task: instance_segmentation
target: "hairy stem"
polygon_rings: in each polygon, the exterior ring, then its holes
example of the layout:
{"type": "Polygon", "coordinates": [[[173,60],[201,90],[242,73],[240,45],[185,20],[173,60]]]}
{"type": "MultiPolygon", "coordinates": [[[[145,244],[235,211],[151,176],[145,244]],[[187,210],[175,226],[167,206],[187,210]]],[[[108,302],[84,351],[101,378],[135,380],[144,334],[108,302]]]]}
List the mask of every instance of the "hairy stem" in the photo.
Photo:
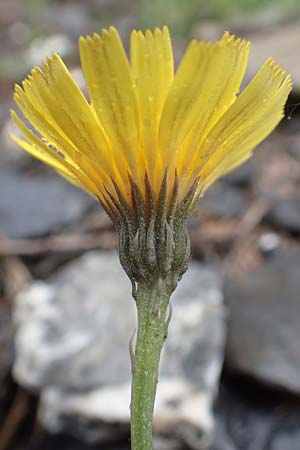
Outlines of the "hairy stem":
{"type": "Polygon", "coordinates": [[[138,318],[138,326],[135,351],[132,354],[132,373],[131,410],[131,446],[132,450],[152,450],[152,427],[153,413],[158,377],[159,362],[162,348],[166,337],[168,322],[166,318],[170,295],[170,290],[167,285],[160,278],[159,280],[138,283],[136,293],[136,299],[138,318]]]}

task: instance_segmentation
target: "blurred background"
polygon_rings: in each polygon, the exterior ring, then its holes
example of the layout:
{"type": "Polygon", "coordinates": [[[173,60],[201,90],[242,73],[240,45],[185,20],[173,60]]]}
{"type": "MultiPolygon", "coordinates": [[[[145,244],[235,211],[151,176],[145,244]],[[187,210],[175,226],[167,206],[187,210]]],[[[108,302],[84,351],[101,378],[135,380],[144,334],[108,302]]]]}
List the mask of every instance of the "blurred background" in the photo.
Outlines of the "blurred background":
{"type": "Polygon", "coordinates": [[[135,314],[128,281],[120,268],[115,251],[116,235],[109,220],[93,199],[68,184],[48,168],[33,160],[15,146],[8,136],[14,129],[9,117],[14,83],[22,80],[33,66],[54,50],[63,57],[80,86],[84,89],[77,44],[78,35],[91,33],[112,24],[117,27],[127,45],[131,29],[168,25],[171,31],[176,62],[180,59],[190,38],[217,40],[226,30],[252,40],[252,50],[246,82],[270,55],[293,75],[294,87],[281,125],[256,151],[251,161],[214,185],[198,205],[189,225],[194,259],[173,300],[174,310],[168,341],[163,356],[155,420],[154,450],[299,450],[300,434],[300,192],[300,91],[300,4],[298,0],[150,0],[56,0],[0,0],[0,315],[0,450],[129,450],[129,401],[130,373],[128,343],[135,325],[135,314]]]}

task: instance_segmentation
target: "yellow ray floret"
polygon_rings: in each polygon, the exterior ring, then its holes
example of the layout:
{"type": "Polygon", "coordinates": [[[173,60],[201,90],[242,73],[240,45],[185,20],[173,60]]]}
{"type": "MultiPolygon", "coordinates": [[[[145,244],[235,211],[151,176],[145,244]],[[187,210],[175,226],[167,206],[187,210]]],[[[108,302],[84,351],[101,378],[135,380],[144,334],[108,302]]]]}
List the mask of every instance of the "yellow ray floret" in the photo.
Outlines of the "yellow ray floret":
{"type": "Polygon", "coordinates": [[[161,30],[156,28],[153,34],[150,30],[146,31],[145,35],[140,31],[133,31],[131,36],[130,57],[132,78],[138,104],[141,130],[141,145],[140,152],[144,154],[147,167],[151,182],[155,184],[157,172],[161,171],[162,157],[158,150],[158,146],[157,142],[159,125],[163,106],[174,79],[174,69],[172,48],[168,29],[165,27],[161,30]]]}
{"type": "Polygon", "coordinates": [[[285,103],[292,87],[290,77],[270,58],[240,95],[239,91],[247,66],[250,44],[227,33],[215,44],[192,40],[175,74],[170,36],[167,28],[132,32],[130,44],[130,59],[128,59],[117,31],[112,27],[99,34],[80,38],[80,54],[83,73],[86,81],[89,100],[81,91],[60,57],[55,53],[42,63],[41,68],[36,67],[22,84],[16,86],[14,98],[24,116],[34,129],[28,128],[14,111],[11,116],[24,137],[12,137],[23,149],[51,166],[70,181],[98,198],[107,209],[116,207],[121,195],[130,208],[134,208],[132,197],[132,180],[145,196],[145,175],[152,187],[154,199],[158,198],[161,184],[167,169],[170,194],[175,178],[179,183],[179,202],[197,179],[199,195],[218,178],[247,160],[251,155],[254,147],[267,137],[283,117],[285,103]]]}

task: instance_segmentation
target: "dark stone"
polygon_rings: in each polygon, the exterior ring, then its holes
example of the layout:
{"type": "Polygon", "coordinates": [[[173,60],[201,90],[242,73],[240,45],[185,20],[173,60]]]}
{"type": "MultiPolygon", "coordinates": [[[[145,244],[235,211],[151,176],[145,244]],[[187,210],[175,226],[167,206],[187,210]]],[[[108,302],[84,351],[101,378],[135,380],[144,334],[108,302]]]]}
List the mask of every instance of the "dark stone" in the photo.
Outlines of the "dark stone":
{"type": "MultiPolygon", "coordinates": [[[[41,439],[35,441],[27,450],[88,450],[99,450],[99,448],[105,448],[105,450],[130,450],[129,436],[120,443],[115,444],[111,445],[108,444],[103,447],[99,447],[99,443],[87,443],[75,438],[70,435],[61,433],[56,435],[45,433],[41,439]],[[126,441],[129,443],[126,445],[126,441]]],[[[116,429],[111,431],[114,436],[116,429]]]]}
{"type": "Polygon", "coordinates": [[[229,310],[228,338],[226,356],[226,363],[231,368],[247,374],[279,388],[300,394],[300,321],[300,303],[299,299],[300,285],[300,250],[280,250],[261,267],[235,280],[225,278],[224,287],[225,301],[229,310]]]}
{"type": "Polygon", "coordinates": [[[265,220],[267,223],[284,230],[294,235],[300,235],[300,197],[293,197],[295,198],[282,199],[278,199],[274,201],[269,212],[266,214],[265,220]]]}
{"type": "Polygon", "coordinates": [[[291,429],[293,430],[288,429],[278,435],[272,442],[271,447],[270,445],[270,450],[299,450],[300,436],[300,430],[298,429],[291,429]]]}
{"type": "Polygon", "coordinates": [[[249,161],[228,174],[222,178],[223,181],[228,184],[235,187],[243,188],[247,188],[251,186],[252,177],[253,173],[253,166],[250,161],[249,161]]]}
{"type": "Polygon", "coordinates": [[[300,400],[264,388],[245,377],[227,377],[221,383],[220,393],[216,407],[216,424],[214,440],[211,450],[299,450],[299,442],[300,400]]]}
{"type": "Polygon", "coordinates": [[[92,207],[97,206],[97,204],[89,195],[74,187],[58,176],[30,176],[12,171],[0,172],[0,234],[5,237],[10,238],[19,238],[40,237],[55,232],[68,225],[80,220],[92,207]]]}
{"type": "Polygon", "coordinates": [[[2,388],[0,391],[0,424],[5,417],[6,410],[4,406],[7,402],[7,397],[9,393],[9,389],[7,387],[7,380],[9,377],[14,357],[13,342],[13,332],[14,332],[11,319],[11,313],[9,305],[3,298],[1,298],[0,307],[0,381],[2,388]]]}
{"type": "Polygon", "coordinates": [[[238,216],[242,213],[245,205],[243,193],[239,190],[235,188],[231,187],[220,181],[210,187],[207,191],[204,196],[200,201],[201,208],[203,208],[213,215],[219,216],[223,216],[227,218],[238,216]]]}

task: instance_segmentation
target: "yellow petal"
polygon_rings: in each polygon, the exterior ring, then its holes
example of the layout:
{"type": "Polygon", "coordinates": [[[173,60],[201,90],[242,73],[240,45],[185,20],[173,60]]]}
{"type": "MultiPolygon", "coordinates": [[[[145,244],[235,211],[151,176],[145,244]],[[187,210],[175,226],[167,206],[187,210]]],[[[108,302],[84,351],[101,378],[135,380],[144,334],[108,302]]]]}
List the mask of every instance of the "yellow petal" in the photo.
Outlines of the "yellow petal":
{"type": "Polygon", "coordinates": [[[225,33],[222,39],[214,45],[207,43],[192,41],[186,52],[175,76],[174,82],[166,101],[161,120],[159,134],[160,146],[165,150],[165,166],[167,167],[175,156],[185,138],[189,135],[189,144],[185,150],[180,150],[180,158],[188,164],[199,143],[235,100],[237,94],[246,69],[249,51],[249,43],[225,33]]]}
{"type": "Polygon", "coordinates": [[[244,160],[245,155],[269,135],[284,115],[284,106],[292,87],[290,76],[286,76],[285,72],[270,58],[262,67],[247,87],[208,135],[204,143],[199,150],[198,157],[193,172],[199,174],[204,185],[221,176],[234,166],[235,167],[244,160]]]}
{"type": "Polygon", "coordinates": [[[118,166],[111,156],[111,150],[108,141],[96,115],[60,58],[56,53],[43,64],[43,71],[36,66],[29,77],[22,84],[23,89],[17,85],[14,98],[25,116],[48,142],[56,147],[67,158],[76,162],[89,176],[96,184],[106,182],[111,185],[111,177],[115,178],[123,189],[123,181],[118,170],[123,169],[123,174],[128,172],[122,166],[120,160],[118,166]]]}
{"type": "Polygon", "coordinates": [[[103,154],[98,154],[98,158],[94,158],[95,151],[92,155],[87,155],[75,147],[74,145],[61,130],[52,124],[51,117],[45,115],[40,111],[36,109],[35,104],[31,103],[28,89],[26,93],[18,86],[16,88],[14,98],[27,120],[33,124],[35,128],[41,135],[46,143],[57,150],[64,158],[67,162],[74,163],[83,170],[82,171],[89,174],[90,178],[94,180],[95,184],[99,184],[108,179],[108,176],[102,167],[107,167],[107,164],[103,154]]]}
{"type": "Polygon", "coordinates": [[[213,171],[204,179],[202,183],[200,181],[199,188],[202,194],[207,188],[215,181],[220,177],[225,175],[229,173],[244,163],[253,155],[253,151],[249,151],[249,152],[237,154],[238,155],[233,155],[221,164],[218,166],[218,170],[213,171]]]}
{"type": "Polygon", "coordinates": [[[108,153],[108,144],[98,120],[89,105],[84,96],[62,61],[57,54],[54,54],[42,64],[43,70],[36,68],[32,70],[32,84],[38,92],[42,100],[47,106],[50,115],[57,125],[74,145],[79,148],[87,155],[92,157],[96,149],[98,154],[108,153]]]}
{"type": "Polygon", "coordinates": [[[13,113],[13,118],[23,134],[24,139],[14,138],[26,151],[52,166],[69,180],[100,198],[109,207],[112,195],[118,202],[116,190],[120,190],[131,208],[135,207],[131,193],[128,172],[144,194],[144,176],[147,171],[157,199],[163,175],[168,168],[168,187],[173,186],[176,172],[180,181],[179,201],[184,196],[195,179],[200,177],[199,194],[217,178],[242,163],[251,156],[253,148],[276,126],[283,114],[283,106],[291,86],[290,80],[272,60],[268,61],[243,93],[237,97],[248,59],[249,44],[226,33],[217,44],[192,42],[187,51],[174,78],[172,49],[167,28],[145,33],[134,31],[131,37],[131,62],[129,63],[118,34],[114,28],[97,35],[80,39],[81,59],[91,101],[87,100],[58,55],[54,54],[43,63],[41,69],[36,66],[21,86],[17,86],[14,97],[25,117],[42,137],[41,139],[32,131],[13,113]]]}
{"type": "Polygon", "coordinates": [[[25,140],[18,138],[12,135],[11,137],[16,143],[33,156],[52,167],[65,177],[73,181],[71,182],[97,196],[98,194],[98,190],[94,183],[89,178],[76,164],[66,160],[63,155],[57,152],[57,150],[50,147],[35,135],[31,130],[27,128],[14,111],[11,111],[11,115],[12,119],[27,140],[25,140]]]}
{"type": "Polygon", "coordinates": [[[95,185],[91,179],[83,172],[79,168],[75,169],[71,167],[68,168],[66,164],[59,164],[50,154],[45,152],[41,150],[41,146],[42,142],[40,140],[38,147],[36,145],[26,141],[27,140],[20,139],[13,135],[10,135],[11,139],[28,153],[32,156],[56,170],[60,175],[72,184],[77,187],[83,190],[97,198],[102,204],[106,205],[106,200],[102,193],[106,191],[105,190],[102,185],[95,185]]]}
{"type": "MultiPolygon", "coordinates": [[[[165,27],[160,31],[157,27],[153,33],[148,29],[144,35],[141,31],[133,31],[131,35],[131,47],[130,49],[132,77],[136,93],[140,117],[142,132],[142,141],[143,149],[146,155],[148,170],[151,177],[157,167],[157,161],[160,156],[157,144],[157,136],[159,123],[163,106],[174,77],[173,56],[170,38],[168,29],[165,27]]],[[[153,178],[150,182],[154,183],[153,178]]]]}
{"type": "Polygon", "coordinates": [[[118,165],[125,165],[120,168],[120,172],[127,175],[128,169],[136,178],[138,173],[137,166],[137,161],[139,157],[137,153],[139,142],[139,119],[136,100],[128,62],[126,55],[118,34],[113,27],[109,31],[103,30],[102,37],[95,33],[92,37],[80,38],[80,52],[82,67],[93,106],[102,125],[112,144],[111,147],[116,161],[118,165]],[[127,164],[127,168],[124,163],[124,159],[127,164]]]}
{"type": "Polygon", "coordinates": [[[11,138],[26,151],[37,158],[41,161],[49,165],[59,172],[69,176],[71,178],[75,178],[73,175],[74,168],[76,174],[76,166],[72,166],[69,162],[65,161],[63,155],[60,155],[56,150],[51,148],[40,139],[30,130],[25,125],[17,115],[14,111],[11,111],[11,117],[14,122],[20,130],[27,140],[24,140],[12,135],[11,138]]]}

